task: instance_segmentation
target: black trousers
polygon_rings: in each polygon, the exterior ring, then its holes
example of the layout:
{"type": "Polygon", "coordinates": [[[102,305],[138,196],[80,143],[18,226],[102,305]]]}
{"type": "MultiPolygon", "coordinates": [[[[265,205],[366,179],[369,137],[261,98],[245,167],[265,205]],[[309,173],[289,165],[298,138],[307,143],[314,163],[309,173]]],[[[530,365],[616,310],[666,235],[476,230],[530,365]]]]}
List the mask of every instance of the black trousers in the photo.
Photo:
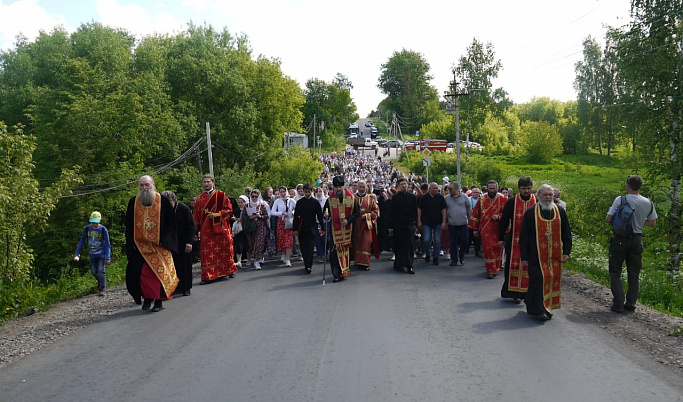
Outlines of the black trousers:
{"type": "Polygon", "coordinates": [[[316,242],[316,236],[310,233],[306,232],[302,232],[299,236],[299,243],[302,256],[304,263],[304,268],[311,268],[313,264],[314,247],[316,242]]]}
{"type": "Polygon", "coordinates": [[[415,245],[414,235],[413,237],[414,229],[405,231],[405,233],[397,233],[395,230],[393,237],[395,257],[394,265],[394,269],[401,270],[404,268],[411,268],[413,265],[415,245]]]}

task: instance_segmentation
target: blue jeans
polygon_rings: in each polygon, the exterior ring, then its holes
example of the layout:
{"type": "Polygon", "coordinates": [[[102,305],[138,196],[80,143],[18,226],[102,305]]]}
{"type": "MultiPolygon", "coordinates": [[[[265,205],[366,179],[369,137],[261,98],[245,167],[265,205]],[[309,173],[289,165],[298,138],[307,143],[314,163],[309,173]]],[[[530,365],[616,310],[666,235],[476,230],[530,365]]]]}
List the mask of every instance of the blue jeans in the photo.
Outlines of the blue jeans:
{"type": "Polygon", "coordinates": [[[449,224],[450,246],[450,253],[452,262],[457,260],[464,261],[464,255],[468,248],[469,232],[467,225],[455,226],[449,224]]]}
{"type": "Polygon", "coordinates": [[[439,256],[441,248],[441,226],[439,225],[433,226],[423,225],[423,247],[425,255],[428,255],[430,247],[431,242],[433,237],[434,245],[432,255],[435,261],[439,256]]]}
{"type": "Polygon", "coordinates": [[[98,291],[104,291],[106,284],[106,275],[104,261],[105,263],[105,257],[101,255],[89,255],[90,259],[91,271],[92,275],[97,279],[98,283],[98,291]]]}

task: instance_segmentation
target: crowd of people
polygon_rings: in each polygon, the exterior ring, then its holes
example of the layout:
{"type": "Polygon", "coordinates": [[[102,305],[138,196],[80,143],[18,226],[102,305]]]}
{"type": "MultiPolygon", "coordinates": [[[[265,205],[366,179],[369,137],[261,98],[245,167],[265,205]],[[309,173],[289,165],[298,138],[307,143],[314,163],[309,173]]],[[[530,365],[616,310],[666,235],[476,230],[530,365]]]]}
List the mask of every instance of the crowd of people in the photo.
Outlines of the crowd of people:
{"type": "MultiPolygon", "coordinates": [[[[329,263],[334,282],[345,281],[353,269],[370,271],[372,257],[379,259],[382,252],[393,261],[394,270],[414,275],[416,257],[436,266],[448,259],[451,267],[466,264],[466,258],[484,258],[485,278],[494,279],[502,270],[504,278],[500,296],[515,303],[525,302],[528,314],[541,321],[551,320],[553,310],[560,307],[562,263],[568,261],[572,246],[571,228],[559,190],[544,183],[534,191],[531,177],[519,177],[516,192],[490,179],[481,190],[478,186],[462,187],[445,176],[440,184],[412,174],[402,175],[391,163],[348,150],[344,155],[320,155],[324,168],[315,183],[286,187],[258,189],[246,187],[244,194],[234,197],[216,189],[214,176],[206,174],[202,179],[203,192],[192,200],[189,207],[178,202],[173,192],[158,193],[151,176],[140,177],[138,194],[130,199],[126,216],[127,288],[134,300],[145,310],[158,311],[163,308],[162,302],[178,295],[191,296],[193,259],[198,257],[201,265],[201,286],[234,278],[239,268],[252,267],[258,271],[266,261],[280,261],[284,267],[292,267],[292,258],[301,258],[306,275],[312,272],[316,255],[318,263],[329,263]]],[[[607,214],[608,224],[624,202],[632,203],[636,223],[630,236],[613,238],[610,248],[610,270],[614,300],[612,311],[634,311],[637,299],[643,226],[653,226],[657,216],[651,201],[638,193],[643,180],[636,176],[628,176],[626,201],[617,198],[607,214]],[[621,285],[621,269],[625,261],[628,273],[628,291],[625,295],[621,285]]],[[[97,278],[100,295],[104,294],[104,265],[110,262],[106,229],[99,224],[99,213],[93,212],[90,225],[85,227],[76,254],[77,259],[87,237],[91,237],[91,270],[97,278]]]]}

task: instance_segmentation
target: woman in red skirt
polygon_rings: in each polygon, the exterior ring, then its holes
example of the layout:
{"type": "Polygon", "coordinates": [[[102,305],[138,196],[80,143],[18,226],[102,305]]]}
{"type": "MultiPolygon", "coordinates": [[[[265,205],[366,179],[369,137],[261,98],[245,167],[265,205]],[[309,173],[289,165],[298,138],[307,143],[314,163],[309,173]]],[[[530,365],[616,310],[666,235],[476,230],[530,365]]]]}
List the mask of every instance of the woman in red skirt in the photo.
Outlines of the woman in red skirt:
{"type": "Polygon", "coordinates": [[[287,267],[291,267],[290,257],[292,249],[294,229],[285,229],[285,218],[293,216],[296,203],[292,198],[289,198],[286,186],[281,186],[279,189],[280,197],[275,201],[271,210],[271,216],[275,216],[278,217],[277,226],[277,251],[282,253],[282,259],[287,267]]]}

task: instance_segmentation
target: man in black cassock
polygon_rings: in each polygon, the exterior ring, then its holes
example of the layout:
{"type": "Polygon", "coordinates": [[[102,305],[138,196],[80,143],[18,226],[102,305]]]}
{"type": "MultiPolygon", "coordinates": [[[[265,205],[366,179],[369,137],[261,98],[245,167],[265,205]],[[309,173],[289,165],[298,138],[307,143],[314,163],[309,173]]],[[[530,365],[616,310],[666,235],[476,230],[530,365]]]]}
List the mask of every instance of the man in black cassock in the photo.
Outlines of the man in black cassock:
{"type": "Polygon", "coordinates": [[[319,201],[312,196],[312,185],[307,183],[303,187],[304,197],[298,200],[294,212],[294,224],[298,234],[300,247],[304,263],[305,273],[310,274],[312,270],[314,248],[317,236],[323,236],[325,232],[317,222],[324,222],[322,210],[319,201]]]}
{"type": "Polygon", "coordinates": [[[170,299],[178,281],[172,258],[163,261],[163,272],[158,264],[152,268],[138,247],[136,237],[137,225],[146,223],[147,229],[156,231],[155,226],[158,222],[158,238],[155,234],[154,244],[159,253],[166,256],[170,253],[177,252],[177,247],[174,210],[168,198],[156,192],[154,182],[151,176],[145,175],[138,180],[139,189],[138,195],[131,198],[128,204],[125,220],[126,251],[128,263],[126,270],[126,283],[128,291],[138,305],[143,303],[143,310],[149,310],[154,300],[154,308],[150,311],[159,312],[162,308],[162,300],[170,299]],[[137,208],[149,208],[155,205],[159,205],[159,214],[152,220],[147,216],[145,221],[135,215],[137,208]],[[164,280],[153,278],[156,274],[164,280]],[[146,302],[142,303],[143,294],[146,302]],[[155,274],[148,273],[156,270],[155,274]]]}
{"type": "Polygon", "coordinates": [[[174,295],[190,296],[192,285],[193,241],[194,237],[197,232],[191,209],[187,205],[178,202],[175,194],[171,191],[163,191],[161,194],[167,197],[173,206],[176,226],[177,244],[177,248],[178,252],[173,252],[173,259],[179,281],[178,285],[175,290],[174,295]]]}
{"type": "Polygon", "coordinates": [[[405,267],[407,273],[414,274],[413,265],[415,242],[414,238],[417,222],[417,201],[415,196],[411,193],[407,191],[408,187],[407,179],[404,177],[400,177],[397,183],[397,193],[392,197],[391,208],[391,220],[389,223],[389,230],[393,238],[393,247],[395,254],[394,269],[402,271],[405,267]]]}
{"type": "Polygon", "coordinates": [[[560,307],[561,278],[562,264],[568,260],[572,247],[572,237],[571,230],[565,210],[556,206],[553,202],[553,187],[545,184],[540,186],[537,193],[538,199],[536,205],[526,210],[523,217],[520,236],[520,254],[523,266],[528,266],[529,284],[525,299],[528,314],[540,321],[546,321],[552,318],[551,311],[560,307]]]}

